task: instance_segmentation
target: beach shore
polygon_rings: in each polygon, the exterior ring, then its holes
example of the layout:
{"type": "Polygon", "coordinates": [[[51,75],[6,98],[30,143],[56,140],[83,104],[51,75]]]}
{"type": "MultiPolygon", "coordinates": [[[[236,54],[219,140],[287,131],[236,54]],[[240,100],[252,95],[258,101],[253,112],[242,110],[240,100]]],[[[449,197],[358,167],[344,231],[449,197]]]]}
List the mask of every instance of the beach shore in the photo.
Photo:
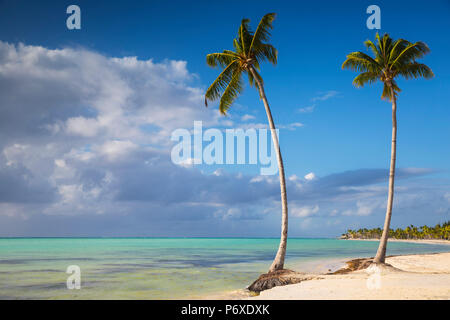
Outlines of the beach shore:
{"type": "MultiPolygon", "coordinates": [[[[389,242],[407,242],[412,243],[431,244],[443,244],[450,245],[450,240],[430,239],[389,239],[389,242]]],[[[381,241],[378,239],[343,239],[341,240],[360,241],[381,241]]]]}
{"type": "Polygon", "coordinates": [[[407,255],[388,257],[385,262],[393,267],[386,268],[369,268],[365,270],[354,271],[346,274],[315,275],[314,279],[291,285],[277,287],[261,292],[259,296],[254,297],[250,299],[285,300],[338,300],[342,299],[361,300],[373,299],[380,300],[413,299],[450,299],[450,252],[446,253],[407,255]]]}

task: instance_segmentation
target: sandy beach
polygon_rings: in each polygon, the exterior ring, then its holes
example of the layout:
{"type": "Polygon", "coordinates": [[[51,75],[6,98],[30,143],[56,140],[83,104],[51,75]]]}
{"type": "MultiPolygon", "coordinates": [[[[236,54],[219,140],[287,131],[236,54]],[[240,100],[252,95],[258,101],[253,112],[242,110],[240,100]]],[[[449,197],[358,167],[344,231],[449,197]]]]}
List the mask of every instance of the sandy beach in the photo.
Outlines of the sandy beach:
{"type": "Polygon", "coordinates": [[[375,299],[379,300],[408,299],[450,299],[450,252],[446,253],[395,256],[387,258],[386,262],[393,267],[383,268],[369,268],[365,270],[354,271],[346,274],[326,275],[314,275],[313,279],[296,284],[278,287],[261,292],[259,296],[254,297],[250,299],[287,300],[308,300],[312,299],[329,300],[349,299],[358,300],[375,299]]]}
{"type": "MultiPolygon", "coordinates": [[[[441,244],[450,245],[450,241],[448,240],[434,239],[389,239],[389,242],[407,242],[411,243],[430,244],[441,244]]],[[[378,239],[344,239],[342,240],[357,241],[377,241],[375,242],[381,241],[378,239]]]]}

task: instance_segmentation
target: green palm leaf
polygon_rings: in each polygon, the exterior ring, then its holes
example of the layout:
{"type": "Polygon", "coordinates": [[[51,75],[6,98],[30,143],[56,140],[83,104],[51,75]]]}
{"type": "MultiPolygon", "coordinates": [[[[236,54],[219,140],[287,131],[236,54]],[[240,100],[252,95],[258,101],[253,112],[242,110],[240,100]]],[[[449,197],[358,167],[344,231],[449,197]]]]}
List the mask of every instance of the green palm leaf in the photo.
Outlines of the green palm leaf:
{"type": "Polygon", "coordinates": [[[278,50],[271,44],[266,42],[270,39],[270,32],[273,28],[272,24],[275,17],[275,13],[269,13],[262,17],[254,34],[249,25],[250,19],[244,19],[242,20],[238,30],[237,36],[233,41],[233,46],[234,50],[225,50],[220,53],[216,53],[208,54],[206,58],[207,64],[212,67],[220,67],[225,68],[207,90],[205,94],[205,105],[208,106],[208,101],[212,101],[220,99],[219,108],[220,112],[225,114],[243,89],[242,75],[247,74],[250,85],[260,90],[258,83],[262,86],[264,82],[259,72],[261,63],[266,61],[276,65],[278,57],[278,50]],[[250,70],[256,75],[254,76],[250,70]]]}
{"type": "Polygon", "coordinates": [[[420,77],[423,77],[427,79],[431,79],[434,75],[434,74],[430,68],[424,64],[413,62],[402,67],[397,70],[398,74],[401,75],[407,79],[416,79],[420,77]]]}
{"type": "Polygon", "coordinates": [[[378,72],[381,70],[381,66],[371,57],[364,53],[360,52],[353,52],[349,54],[348,53],[347,57],[342,66],[343,69],[347,68],[355,71],[362,72],[378,72]]]}
{"type": "Polygon", "coordinates": [[[247,55],[248,49],[250,46],[252,39],[252,35],[249,28],[249,24],[250,20],[248,19],[242,19],[240,27],[238,33],[238,40],[241,50],[242,48],[242,53],[244,53],[244,55],[247,55]]]}
{"type": "Polygon", "coordinates": [[[388,99],[392,100],[401,91],[394,79],[398,76],[402,76],[407,79],[423,77],[427,79],[434,77],[432,70],[428,66],[416,62],[416,59],[421,58],[430,51],[428,47],[425,43],[421,42],[412,43],[403,39],[394,40],[386,33],[382,37],[377,33],[375,37],[375,43],[370,40],[365,41],[364,44],[372,53],[374,58],[362,52],[353,52],[348,55],[341,68],[361,72],[353,81],[353,84],[357,87],[362,87],[366,84],[371,84],[380,79],[384,84],[382,95],[382,99],[388,99]],[[394,92],[391,92],[391,86],[394,92]]]}
{"type": "Polygon", "coordinates": [[[244,87],[242,80],[242,72],[240,69],[236,68],[233,73],[230,81],[224,91],[221,97],[219,107],[220,112],[225,115],[230,106],[232,105],[235,100],[242,92],[244,87]]]}
{"type": "Polygon", "coordinates": [[[269,13],[264,16],[263,17],[258,25],[258,26],[254,34],[249,48],[249,52],[251,52],[254,45],[256,44],[260,44],[269,40],[271,35],[270,31],[274,28],[272,24],[277,14],[273,13],[269,13]]]}
{"type": "Polygon", "coordinates": [[[417,59],[421,58],[426,54],[430,52],[429,48],[428,47],[425,43],[421,42],[417,42],[413,44],[409,44],[397,57],[392,64],[392,66],[398,66],[400,68],[405,64],[414,62],[417,59]]]}
{"type": "Polygon", "coordinates": [[[209,66],[214,67],[218,66],[225,67],[229,65],[232,61],[236,60],[238,56],[233,52],[232,51],[228,51],[228,52],[224,51],[223,53],[216,53],[208,54],[206,57],[206,61],[209,66]]]}
{"type": "Polygon", "coordinates": [[[233,60],[220,74],[207,90],[205,96],[205,105],[208,106],[208,100],[213,101],[220,98],[221,92],[225,90],[232,79],[234,71],[238,68],[238,60],[233,60]]]}
{"type": "Polygon", "coordinates": [[[273,64],[277,64],[278,51],[277,50],[273,45],[267,44],[254,44],[253,49],[253,54],[256,58],[257,61],[267,61],[273,64]]]}
{"type": "Polygon", "coordinates": [[[379,77],[377,73],[373,72],[363,72],[356,77],[354,78],[353,83],[356,87],[362,87],[366,84],[371,84],[379,80],[379,77]]]}

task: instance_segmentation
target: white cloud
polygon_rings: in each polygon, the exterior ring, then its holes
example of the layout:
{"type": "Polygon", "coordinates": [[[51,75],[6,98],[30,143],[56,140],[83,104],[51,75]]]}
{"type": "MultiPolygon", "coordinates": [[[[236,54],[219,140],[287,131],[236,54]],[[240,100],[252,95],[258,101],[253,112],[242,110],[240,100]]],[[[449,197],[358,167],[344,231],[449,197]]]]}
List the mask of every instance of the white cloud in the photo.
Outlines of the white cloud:
{"type": "Polygon", "coordinates": [[[315,179],[316,175],[315,177],[315,174],[312,172],[309,173],[304,176],[305,179],[309,181],[315,179]]]}
{"type": "Polygon", "coordinates": [[[298,122],[293,122],[295,123],[291,123],[285,126],[280,126],[280,129],[285,128],[289,130],[296,130],[294,129],[299,128],[304,126],[302,123],[298,122]]]}
{"type": "MultiPolygon", "coordinates": [[[[250,129],[269,129],[269,125],[266,123],[248,123],[244,124],[241,124],[237,127],[245,130],[250,129]]],[[[296,130],[296,129],[304,126],[302,123],[298,122],[292,122],[294,123],[284,124],[275,124],[276,129],[286,129],[292,131],[296,130]]]]}
{"type": "Polygon", "coordinates": [[[292,216],[297,217],[307,217],[313,215],[319,211],[319,206],[317,205],[313,206],[304,206],[298,207],[294,206],[291,210],[291,212],[292,216]]]}
{"type": "Polygon", "coordinates": [[[318,102],[322,102],[330,99],[338,95],[340,93],[337,91],[331,90],[322,93],[317,96],[314,97],[310,100],[314,103],[310,105],[299,109],[298,108],[298,112],[303,113],[312,113],[316,108],[318,104],[318,102]]]}
{"type": "MultiPolygon", "coordinates": [[[[186,168],[190,168],[194,166],[195,165],[193,164],[200,163],[200,159],[190,158],[184,160],[177,164],[179,165],[186,168]]],[[[216,175],[220,175],[220,171],[217,170],[213,173],[216,175]]]]}
{"type": "Polygon", "coordinates": [[[66,129],[67,133],[84,137],[93,137],[97,135],[100,129],[99,123],[97,119],[91,118],[77,117],[67,119],[66,124],[66,129]]]}
{"type": "Polygon", "coordinates": [[[313,102],[316,101],[325,101],[331,98],[336,96],[339,92],[334,90],[330,90],[330,91],[325,92],[311,99],[313,102]]]}
{"type": "Polygon", "coordinates": [[[246,114],[242,116],[241,119],[242,121],[246,121],[255,119],[255,116],[247,114],[246,114]]]}
{"type": "MultiPolygon", "coordinates": [[[[204,108],[203,101],[204,87],[193,84],[197,77],[188,71],[186,62],[166,60],[159,62],[132,57],[112,58],[84,49],[51,50],[44,47],[8,44],[0,41],[0,182],[0,234],[10,234],[10,230],[18,230],[15,234],[51,235],[60,231],[52,227],[56,221],[63,231],[58,235],[77,234],[78,230],[91,229],[91,235],[103,235],[102,231],[130,235],[136,230],[151,235],[173,230],[171,235],[194,234],[198,225],[203,225],[204,234],[241,235],[256,231],[252,235],[258,236],[275,229],[273,221],[280,216],[278,176],[249,176],[230,173],[220,168],[212,174],[205,174],[194,168],[188,169],[170,162],[171,133],[174,128],[192,128],[194,120],[201,120],[205,126],[241,126],[268,128],[266,123],[239,123],[250,118],[245,116],[234,122],[220,116],[216,108],[204,108]],[[234,220],[255,219],[267,218],[263,224],[250,229],[246,223],[232,224],[234,220]],[[61,220],[73,215],[84,219],[61,220]],[[100,220],[91,217],[103,213],[104,217],[100,220]]],[[[386,181],[387,173],[383,168],[339,173],[317,178],[311,172],[300,180],[292,171],[287,182],[289,206],[293,216],[320,219],[327,215],[343,215],[346,210],[360,218],[369,218],[385,211],[371,205],[371,201],[383,204],[386,200],[386,184],[377,185],[386,181]]],[[[396,204],[408,212],[419,212],[416,216],[422,217],[424,210],[445,214],[448,210],[448,187],[428,189],[418,182],[417,186],[397,186],[396,204]],[[413,207],[418,204],[423,206],[419,210],[413,207]]],[[[432,172],[428,169],[397,170],[399,185],[403,178],[421,176],[432,172]]],[[[301,122],[278,125],[282,129],[295,129],[301,127],[301,122]]],[[[339,216],[347,222],[356,218],[339,216]]],[[[329,94],[316,101],[325,101],[329,94]]],[[[305,219],[305,225],[313,220],[305,219]]]]}
{"type": "Polygon", "coordinates": [[[375,200],[375,199],[370,200],[372,201],[357,201],[356,204],[356,209],[353,209],[353,208],[345,210],[342,214],[348,216],[368,216],[372,214],[373,214],[376,209],[381,209],[383,204],[386,201],[384,201],[380,199],[375,200]]]}
{"type": "Polygon", "coordinates": [[[313,112],[316,106],[315,104],[311,105],[303,108],[300,108],[298,111],[301,113],[309,113],[313,112]]]}
{"type": "Polygon", "coordinates": [[[113,160],[115,160],[120,157],[129,155],[132,152],[138,149],[138,145],[130,141],[126,141],[114,140],[112,141],[107,141],[102,145],[98,146],[98,150],[100,154],[105,155],[108,159],[113,160]]]}
{"type": "MultiPolygon", "coordinates": [[[[175,215],[184,214],[189,220],[205,213],[201,209],[208,207],[208,214],[212,215],[211,207],[218,208],[231,204],[248,203],[249,208],[240,214],[235,210],[224,212],[225,217],[255,219],[260,215],[252,206],[264,206],[263,202],[272,202],[277,193],[268,178],[256,184],[250,183],[251,177],[223,172],[219,169],[212,175],[174,165],[170,160],[171,133],[174,128],[192,128],[194,120],[201,120],[205,126],[218,125],[234,125],[213,108],[204,108],[203,99],[204,89],[190,85],[195,75],[188,72],[186,62],[165,60],[159,63],[149,60],[142,61],[135,57],[111,58],[83,49],[52,50],[41,47],[0,43],[0,80],[5,86],[0,86],[0,132],[5,138],[0,143],[0,176],[5,183],[14,186],[7,192],[0,191],[0,202],[30,203],[26,215],[48,214],[53,216],[86,215],[98,213],[127,214],[160,212],[164,219],[172,209],[175,215]],[[187,208],[197,203],[196,209],[190,212],[187,208]],[[2,168],[3,163],[11,168],[6,171],[2,168]],[[33,209],[36,202],[43,202],[33,209]]],[[[23,204],[11,204],[7,212],[19,214],[10,208],[23,204]]],[[[294,128],[300,125],[295,123],[288,126],[294,128]]],[[[194,163],[192,158],[186,165],[194,163]]]]}
{"type": "Polygon", "coordinates": [[[6,165],[10,166],[18,162],[22,162],[27,150],[29,146],[16,143],[14,144],[9,146],[3,149],[3,153],[6,159],[7,160],[6,165]]]}
{"type": "Polygon", "coordinates": [[[55,159],[54,161],[56,166],[63,168],[66,167],[66,163],[64,159],[55,159]]]}
{"type": "MultiPolygon", "coordinates": [[[[67,48],[55,50],[34,46],[8,44],[0,41],[0,133],[5,138],[0,141],[0,146],[4,160],[0,158],[0,175],[2,161],[21,174],[24,180],[17,185],[23,190],[21,197],[10,195],[6,201],[25,197],[26,193],[22,184],[34,184],[32,189],[54,190],[55,202],[42,211],[57,214],[67,212],[99,212],[110,206],[115,194],[110,188],[127,164],[134,166],[167,166],[168,162],[162,163],[156,159],[158,153],[167,154],[172,142],[169,137],[173,129],[181,127],[191,128],[194,120],[202,120],[205,126],[217,124],[221,119],[218,110],[203,108],[203,89],[189,85],[195,76],[188,71],[186,62],[166,60],[157,63],[152,60],[140,60],[135,57],[110,58],[88,50],[67,48]]],[[[17,174],[10,179],[20,179],[17,174]]]]}
{"type": "Polygon", "coordinates": [[[220,115],[216,109],[203,107],[203,89],[188,85],[194,77],[187,69],[187,62],[166,60],[158,64],[150,60],[139,60],[135,57],[108,58],[97,53],[81,49],[70,49],[52,50],[41,47],[9,44],[0,41],[0,79],[9,86],[4,86],[4,107],[14,102],[13,112],[7,113],[1,122],[0,130],[7,130],[10,137],[33,130],[30,123],[47,130],[41,134],[51,133],[58,136],[63,126],[67,134],[88,138],[99,138],[123,140],[128,139],[141,143],[170,144],[168,137],[172,130],[182,127],[191,127],[194,120],[202,120],[206,126],[219,123],[220,115]],[[35,112],[28,111],[30,100],[34,103],[35,112]],[[42,113],[46,116],[46,123],[42,123],[42,113]],[[144,129],[151,128],[151,134],[144,129]],[[8,97],[15,97],[11,101],[8,97]]]}

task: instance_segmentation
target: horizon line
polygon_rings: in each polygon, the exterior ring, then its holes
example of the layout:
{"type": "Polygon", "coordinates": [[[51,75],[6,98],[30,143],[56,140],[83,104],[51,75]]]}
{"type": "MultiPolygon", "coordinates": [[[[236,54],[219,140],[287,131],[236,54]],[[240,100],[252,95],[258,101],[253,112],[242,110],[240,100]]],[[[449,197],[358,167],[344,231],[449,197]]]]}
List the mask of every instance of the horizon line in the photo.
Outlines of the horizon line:
{"type": "MultiPolygon", "coordinates": [[[[123,238],[152,239],[279,239],[279,237],[236,237],[232,236],[228,237],[226,236],[222,237],[196,236],[0,236],[0,239],[119,239],[123,238]]],[[[287,239],[337,239],[340,237],[290,237],[287,239]]]]}

